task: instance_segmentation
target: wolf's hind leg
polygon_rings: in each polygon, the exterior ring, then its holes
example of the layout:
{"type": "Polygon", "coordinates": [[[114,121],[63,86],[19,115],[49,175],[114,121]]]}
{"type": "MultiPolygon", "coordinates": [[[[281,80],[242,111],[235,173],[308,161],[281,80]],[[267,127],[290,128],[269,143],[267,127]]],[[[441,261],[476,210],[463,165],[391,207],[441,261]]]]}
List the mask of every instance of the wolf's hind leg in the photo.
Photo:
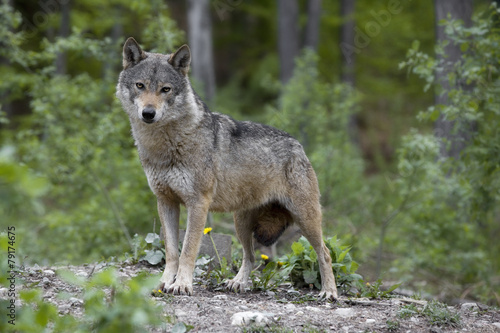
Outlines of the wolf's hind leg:
{"type": "Polygon", "coordinates": [[[319,297],[334,301],[338,298],[335,279],[332,268],[332,263],[329,251],[323,241],[321,208],[319,202],[319,192],[317,188],[316,178],[311,168],[306,179],[298,177],[296,178],[303,181],[300,184],[301,191],[296,191],[292,194],[293,210],[295,216],[295,220],[304,235],[313,247],[317,254],[322,282],[322,287],[319,297]]]}
{"type": "Polygon", "coordinates": [[[243,258],[242,265],[237,275],[231,280],[227,281],[227,288],[236,292],[244,292],[247,285],[250,273],[253,268],[255,260],[253,245],[253,239],[252,235],[255,216],[255,211],[240,211],[234,213],[234,218],[236,234],[243,247],[243,258]]]}

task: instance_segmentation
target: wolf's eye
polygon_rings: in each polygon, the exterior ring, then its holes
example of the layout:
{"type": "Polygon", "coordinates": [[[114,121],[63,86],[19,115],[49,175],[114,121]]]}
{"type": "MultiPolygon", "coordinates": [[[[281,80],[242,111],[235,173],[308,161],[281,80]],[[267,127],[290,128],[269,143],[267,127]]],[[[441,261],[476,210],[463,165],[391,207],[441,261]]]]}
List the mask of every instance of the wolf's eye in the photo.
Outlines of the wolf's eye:
{"type": "Polygon", "coordinates": [[[170,87],[164,87],[160,90],[165,93],[166,93],[172,90],[171,89],[170,87]]]}
{"type": "Polygon", "coordinates": [[[144,88],[144,84],[139,82],[137,84],[136,82],[136,87],[139,89],[143,89],[144,88]]]}

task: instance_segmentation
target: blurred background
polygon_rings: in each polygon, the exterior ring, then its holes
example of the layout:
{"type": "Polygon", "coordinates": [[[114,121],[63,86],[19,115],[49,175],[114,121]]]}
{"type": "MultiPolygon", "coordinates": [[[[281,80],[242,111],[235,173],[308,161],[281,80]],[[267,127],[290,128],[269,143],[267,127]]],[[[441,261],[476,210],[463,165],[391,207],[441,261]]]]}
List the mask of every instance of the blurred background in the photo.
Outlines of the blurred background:
{"type": "MultiPolygon", "coordinates": [[[[145,50],[168,53],[187,42],[192,50],[191,81],[213,111],[229,114],[237,120],[256,120],[289,132],[302,143],[318,175],[322,197],[325,236],[338,235],[351,249],[366,280],[403,281],[406,288],[446,300],[473,299],[500,305],[500,83],[500,18],[496,2],[475,0],[396,1],[246,0],[139,1],[3,0],[0,12],[0,214],[3,227],[16,226],[17,252],[22,264],[76,264],[122,256],[133,251],[134,235],[160,231],[155,198],[149,189],[131,137],[128,119],[114,95],[122,60],[122,46],[127,37],[134,36],[145,50]]],[[[215,231],[232,233],[232,215],[214,214],[211,223],[215,231]]],[[[284,244],[277,254],[289,252],[289,245],[284,244]]]]}

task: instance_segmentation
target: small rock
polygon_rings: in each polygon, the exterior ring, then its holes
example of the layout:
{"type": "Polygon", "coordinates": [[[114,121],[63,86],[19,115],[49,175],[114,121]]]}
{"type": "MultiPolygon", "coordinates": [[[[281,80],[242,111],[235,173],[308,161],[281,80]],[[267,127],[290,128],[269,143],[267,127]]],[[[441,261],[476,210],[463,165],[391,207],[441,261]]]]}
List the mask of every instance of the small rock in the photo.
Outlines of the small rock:
{"type": "Polygon", "coordinates": [[[354,313],[353,309],[349,308],[339,308],[334,311],[334,313],[337,315],[346,318],[354,316],[355,313],[354,313]]]}
{"type": "Polygon", "coordinates": [[[50,280],[46,277],[45,276],[42,280],[42,284],[46,286],[50,284],[50,280]]]}
{"type": "Polygon", "coordinates": [[[6,299],[8,294],[8,288],[0,288],[0,298],[2,299],[6,299]]]}
{"type": "Polygon", "coordinates": [[[322,311],[318,308],[310,306],[306,306],[305,309],[311,312],[320,312],[322,311]]]}
{"type": "Polygon", "coordinates": [[[250,308],[246,306],[242,305],[241,306],[240,304],[239,309],[246,311],[250,310],[250,308]]]}
{"type": "Polygon", "coordinates": [[[83,305],[84,301],[75,297],[71,297],[69,300],[73,306],[78,306],[83,305]]]}
{"type": "Polygon", "coordinates": [[[56,273],[52,270],[45,270],[44,269],[43,274],[50,276],[56,275],[54,274],[56,273]]]}
{"type": "Polygon", "coordinates": [[[227,300],[228,298],[228,296],[226,295],[217,295],[213,297],[213,299],[220,300],[227,300]]]}
{"type": "Polygon", "coordinates": [[[500,322],[496,322],[492,324],[492,325],[496,327],[497,331],[500,331],[500,322]]]}
{"type": "Polygon", "coordinates": [[[75,275],[78,276],[83,277],[87,277],[88,275],[86,272],[81,270],[81,271],[76,272],[75,275]]]}
{"type": "Polygon", "coordinates": [[[305,313],[303,311],[299,311],[295,313],[295,316],[301,316],[305,313]]]}
{"type": "Polygon", "coordinates": [[[256,312],[246,311],[248,312],[239,312],[234,314],[231,318],[231,326],[243,326],[252,324],[258,326],[265,326],[269,321],[268,314],[256,312]]]}
{"type": "Polygon", "coordinates": [[[288,305],[287,303],[284,307],[286,310],[291,311],[295,310],[296,306],[294,304],[290,303],[288,305]]]}
{"type": "Polygon", "coordinates": [[[366,319],[366,324],[371,325],[375,323],[377,321],[374,319],[366,319]]]}
{"type": "Polygon", "coordinates": [[[271,297],[275,295],[276,294],[272,291],[268,290],[268,292],[267,290],[265,294],[268,296],[272,296],[271,297]]]}
{"type": "Polygon", "coordinates": [[[178,317],[183,317],[189,314],[185,311],[180,309],[176,309],[175,311],[175,315],[178,317]]]}
{"type": "Polygon", "coordinates": [[[464,303],[462,304],[461,305],[461,310],[464,311],[476,311],[480,309],[476,303],[464,303]]]}

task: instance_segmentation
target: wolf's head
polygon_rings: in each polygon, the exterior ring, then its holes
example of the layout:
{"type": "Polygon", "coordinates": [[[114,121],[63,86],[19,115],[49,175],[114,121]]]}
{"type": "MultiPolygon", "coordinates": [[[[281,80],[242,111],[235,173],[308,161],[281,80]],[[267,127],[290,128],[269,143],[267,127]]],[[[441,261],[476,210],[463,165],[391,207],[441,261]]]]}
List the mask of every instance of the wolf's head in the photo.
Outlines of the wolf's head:
{"type": "Polygon", "coordinates": [[[134,38],[129,38],[123,46],[123,70],[120,75],[116,93],[132,122],[136,122],[149,124],[158,123],[165,124],[188,117],[196,117],[196,111],[194,95],[187,76],[191,58],[189,46],[183,44],[175,53],[166,55],[162,54],[144,52],[134,38]]]}

